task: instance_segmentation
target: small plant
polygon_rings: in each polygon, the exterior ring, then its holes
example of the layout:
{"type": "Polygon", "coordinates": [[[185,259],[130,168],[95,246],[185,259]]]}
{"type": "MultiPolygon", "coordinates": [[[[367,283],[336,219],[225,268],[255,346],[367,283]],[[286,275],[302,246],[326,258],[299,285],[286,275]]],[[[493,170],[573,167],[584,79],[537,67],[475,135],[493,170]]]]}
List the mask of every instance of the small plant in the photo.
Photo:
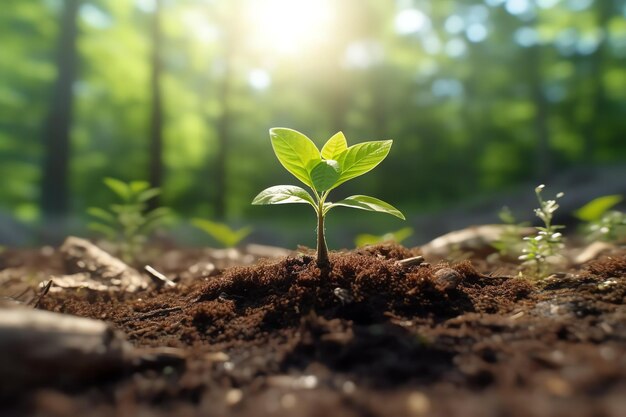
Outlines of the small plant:
{"type": "Polygon", "coordinates": [[[92,230],[100,233],[108,240],[117,244],[119,253],[124,260],[129,262],[135,259],[150,234],[157,228],[163,225],[170,214],[169,208],[161,207],[147,212],[147,202],[161,193],[158,188],[151,188],[147,181],[132,181],[128,183],[112,178],[105,178],[103,183],[120,199],[120,203],[111,204],[108,209],[92,207],[86,211],[95,219],[87,226],[92,230]]]}
{"type": "Polygon", "coordinates": [[[248,226],[242,228],[238,230],[234,230],[224,223],[214,222],[204,219],[194,218],[191,222],[194,226],[203,231],[209,235],[224,247],[229,248],[235,247],[252,232],[252,228],[248,226]]]}
{"type": "Polygon", "coordinates": [[[577,218],[587,223],[585,227],[587,233],[586,238],[590,241],[602,240],[609,242],[621,242],[626,240],[626,213],[611,209],[623,200],[622,196],[618,195],[607,195],[595,199],[586,204],[574,213],[577,218]]]}
{"type": "Polygon", "coordinates": [[[498,216],[504,226],[499,239],[492,243],[492,246],[497,250],[501,257],[506,258],[517,259],[522,252],[525,245],[523,241],[519,241],[522,234],[522,228],[528,225],[525,223],[519,223],[509,208],[505,206],[498,212],[498,216]]]}
{"type": "Polygon", "coordinates": [[[392,241],[397,243],[401,243],[413,234],[413,229],[409,227],[405,227],[396,231],[383,234],[384,235],[361,234],[357,235],[355,239],[355,245],[358,247],[369,245],[377,244],[385,242],[392,241]]]}
{"type": "Polygon", "coordinates": [[[307,136],[294,130],[285,128],[272,128],[270,132],[270,138],[275,153],[280,163],[299,180],[311,189],[312,195],[301,187],[290,185],[279,185],[268,188],[259,193],[253,200],[253,205],[304,203],[312,206],[317,216],[317,265],[321,268],[329,267],[328,251],[325,239],[324,218],[332,208],[341,206],[386,213],[405,220],[404,215],[394,207],[383,201],[373,197],[362,195],[353,195],[334,203],[326,201],[331,191],[345,182],[368,172],[385,159],[392,145],[392,140],[366,142],[348,147],[345,136],[340,132],[332,136],[320,151],[307,136]]]}
{"type": "Polygon", "coordinates": [[[534,210],[535,214],[543,221],[544,227],[536,227],[537,231],[536,235],[523,238],[526,244],[523,250],[523,255],[519,256],[520,260],[524,261],[523,266],[527,268],[537,278],[545,277],[549,269],[549,264],[559,253],[564,246],[562,234],[557,231],[565,227],[552,224],[553,215],[559,206],[555,201],[564,195],[562,192],[558,193],[554,200],[543,200],[541,193],[546,186],[542,184],[535,188],[535,191],[540,207],[534,210]]]}

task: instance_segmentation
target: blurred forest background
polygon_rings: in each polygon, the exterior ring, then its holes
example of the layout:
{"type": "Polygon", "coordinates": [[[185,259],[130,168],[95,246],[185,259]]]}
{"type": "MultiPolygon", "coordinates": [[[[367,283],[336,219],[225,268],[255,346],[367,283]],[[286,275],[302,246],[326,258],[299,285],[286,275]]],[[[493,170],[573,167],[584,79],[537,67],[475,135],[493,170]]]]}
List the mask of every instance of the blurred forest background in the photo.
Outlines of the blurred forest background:
{"type": "MultiPolygon", "coordinates": [[[[391,153],[377,170],[336,190],[338,198],[358,192],[388,200],[413,218],[517,189],[531,197],[534,186],[570,169],[622,165],[626,162],[626,0],[27,0],[1,0],[0,15],[0,244],[34,244],[55,233],[86,233],[87,207],[109,205],[115,197],[101,182],[107,176],[126,180],[147,180],[164,191],[159,203],[172,208],[180,218],[178,235],[186,235],[184,219],[199,217],[255,227],[253,239],[280,244],[313,244],[314,214],[304,206],[252,207],[249,202],[261,190],[271,185],[297,183],[275,160],[267,131],[275,125],[301,130],[320,145],[336,131],[344,131],[350,144],[368,140],[395,139],[391,153]]],[[[347,211],[334,211],[329,218],[330,244],[349,244],[347,238],[332,237],[333,233],[383,232],[406,225],[383,215],[347,211]]]]}

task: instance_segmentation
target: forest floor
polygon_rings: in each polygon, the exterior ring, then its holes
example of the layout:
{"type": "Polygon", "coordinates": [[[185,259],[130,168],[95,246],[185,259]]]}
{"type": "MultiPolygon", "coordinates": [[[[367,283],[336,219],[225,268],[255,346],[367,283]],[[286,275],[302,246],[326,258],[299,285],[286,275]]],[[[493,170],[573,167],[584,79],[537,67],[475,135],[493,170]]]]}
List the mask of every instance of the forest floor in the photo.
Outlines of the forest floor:
{"type": "MultiPolygon", "coordinates": [[[[472,259],[452,263],[431,261],[410,265],[397,262],[421,254],[420,248],[409,249],[391,243],[357,250],[331,253],[332,270],[320,271],[310,254],[295,253],[242,266],[207,267],[206,250],[173,251],[156,257],[152,266],[174,280],[176,286],[150,286],[135,291],[89,288],[62,288],[53,284],[46,296],[37,290],[37,309],[107,321],[135,352],[145,353],[116,365],[69,376],[62,371],[48,374],[41,364],[23,363],[30,378],[11,377],[2,382],[0,416],[285,416],[521,416],[623,416],[626,405],[626,250],[619,249],[537,283],[518,277],[515,264],[472,259]]],[[[71,273],[58,251],[47,248],[42,251],[9,250],[0,255],[0,286],[3,295],[16,294],[19,285],[36,286],[41,278],[71,273]]],[[[20,362],[20,355],[7,359],[20,362]]]]}

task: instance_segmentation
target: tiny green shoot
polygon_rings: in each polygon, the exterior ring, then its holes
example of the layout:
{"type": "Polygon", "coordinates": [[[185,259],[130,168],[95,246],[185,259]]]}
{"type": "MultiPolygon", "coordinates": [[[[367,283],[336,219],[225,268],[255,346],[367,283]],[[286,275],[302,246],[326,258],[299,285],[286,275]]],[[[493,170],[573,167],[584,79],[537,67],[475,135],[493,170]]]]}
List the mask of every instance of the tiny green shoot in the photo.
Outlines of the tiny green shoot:
{"type": "Polygon", "coordinates": [[[545,225],[542,227],[536,227],[537,233],[533,236],[524,237],[525,245],[523,252],[519,259],[523,261],[523,266],[537,278],[541,278],[545,277],[550,267],[550,262],[560,255],[560,251],[564,248],[564,239],[562,235],[558,230],[563,229],[564,226],[556,225],[552,225],[553,215],[559,207],[556,200],[564,196],[562,192],[558,193],[554,200],[544,200],[540,193],[546,186],[542,184],[535,188],[535,193],[537,197],[540,207],[534,210],[536,216],[540,218],[545,225]]]}
{"type": "Polygon", "coordinates": [[[622,195],[608,195],[596,198],[574,212],[575,216],[586,223],[585,227],[587,240],[592,241],[601,240],[609,242],[621,242],[626,240],[626,213],[611,209],[623,200],[622,195]]]}
{"type": "Polygon", "coordinates": [[[413,229],[409,227],[405,227],[396,231],[386,233],[381,235],[365,234],[358,234],[355,239],[355,243],[356,247],[361,247],[369,245],[380,244],[380,243],[392,241],[392,242],[401,243],[408,238],[413,234],[413,229]]]}
{"type": "Polygon", "coordinates": [[[328,212],[335,207],[342,206],[390,214],[404,220],[404,215],[392,205],[373,197],[362,195],[353,195],[333,203],[327,200],[331,191],[345,182],[369,172],[385,159],[392,145],[392,140],[364,142],[348,147],[346,139],[342,132],[338,132],[329,139],[320,151],[308,137],[297,131],[286,128],[271,128],[270,133],[271,144],[278,159],[285,169],[311,189],[311,194],[301,187],[290,185],[278,185],[263,190],[252,201],[253,205],[300,203],[309,204],[314,210],[317,216],[317,265],[324,270],[330,266],[325,236],[324,221],[328,212]]]}
{"type": "Polygon", "coordinates": [[[147,202],[161,193],[158,188],[151,188],[147,181],[132,181],[127,183],[114,178],[105,178],[103,182],[120,200],[116,203],[110,205],[107,209],[96,207],[88,208],[87,213],[95,219],[87,226],[92,230],[101,234],[108,240],[116,243],[121,257],[128,262],[134,261],[148,237],[153,231],[164,224],[172,212],[163,206],[147,212],[147,202]]]}
{"type": "Polygon", "coordinates": [[[505,206],[497,213],[503,225],[502,233],[498,239],[491,244],[498,252],[501,257],[505,258],[516,259],[522,252],[525,243],[519,239],[522,235],[522,228],[528,225],[525,223],[519,223],[512,212],[509,207],[505,206]]]}
{"type": "Polygon", "coordinates": [[[208,234],[225,248],[230,248],[235,247],[252,232],[252,228],[249,226],[236,230],[223,223],[210,221],[205,219],[193,218],[191,222],[194,226],[208,234]]]}

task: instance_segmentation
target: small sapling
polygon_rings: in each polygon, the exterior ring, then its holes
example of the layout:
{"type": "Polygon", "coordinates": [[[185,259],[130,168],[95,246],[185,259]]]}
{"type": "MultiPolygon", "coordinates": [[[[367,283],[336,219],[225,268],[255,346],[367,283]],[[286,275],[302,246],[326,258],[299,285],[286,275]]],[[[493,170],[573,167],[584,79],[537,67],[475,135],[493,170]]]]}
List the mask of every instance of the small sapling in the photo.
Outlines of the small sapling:
{"type": "Polygon", "coordinates": [[[535,236],[524,237],[525,245],[523,252],[519,259],[524,261],[523,266],[530,270],[536,278],[543,278],[547,274],[549,267],[549,263],[560,255],[560,251],[564,248],[564,240],[562,235],[558,230],[563,229],[565,226],[555,225],[552,224],[553,215],[560,206],[555,201],[564,195],[562,192],[558,193],[554,200],[544,200],[541,195],[541,191],[546,187],[542,184],[535,188],[535,191],[540,207],[534,210],[536,216],[540,218],[545,225],[542,227],[536,227],[537,233],[535,236]]]}
{"type": "Polygon", "coordinates": [[[273,149],[280,163],[299,180],[311,189],[312,194],[300,187],[291,185],[279,185],[265,189],[254,198],[252,204],[256,205],[302,203],[311,205],[317,214],[317,265],[321,268],[329,268],[328,252],[324,232],[324,218],[333,207],[342,206],[390,214],[404,220],[404,215],[392,205],[373,197],[362,195],[353,195],[334,203],[327,201],[330,192],[343,183],[368,172],[385,159],[392,145],[392,140],[365,142],[348,147],[345,136],[340,132],[332,136],[320,151],[312,141],[302,133],[286,128],[274,128],[269,130],[273,149]]]}
{"type": "Polygon", "coordinates": [[[135,259],[150,233],[164,224],[171,214],[169,208],[161,207],[147,212],[147,202],[161,193],[158,188],[151,188],[147,181],[132,181],[128,183],[112,178],[105,178],[103,182],[119,199],[118,203],[110,205],[108,209],[96,207],[91,207],[86,212],[95,219],[87,226],[92,230],[101,233],[107,240],[117,243],[117,248],[124,260],[129,262],[135,259]]]}
{"type": "Polygon", "coordinates": [[[595,199],[586,204],[575,212],[575,216],[586,223],[585,228],[587,233],[586,238],[590,241],[594,241],[601,240],[609,242],[620,243],[626,241],[626,213],[612,209],[617,205],[622,202],[623,198],[621,195],[607,195],[595,199]]]}

